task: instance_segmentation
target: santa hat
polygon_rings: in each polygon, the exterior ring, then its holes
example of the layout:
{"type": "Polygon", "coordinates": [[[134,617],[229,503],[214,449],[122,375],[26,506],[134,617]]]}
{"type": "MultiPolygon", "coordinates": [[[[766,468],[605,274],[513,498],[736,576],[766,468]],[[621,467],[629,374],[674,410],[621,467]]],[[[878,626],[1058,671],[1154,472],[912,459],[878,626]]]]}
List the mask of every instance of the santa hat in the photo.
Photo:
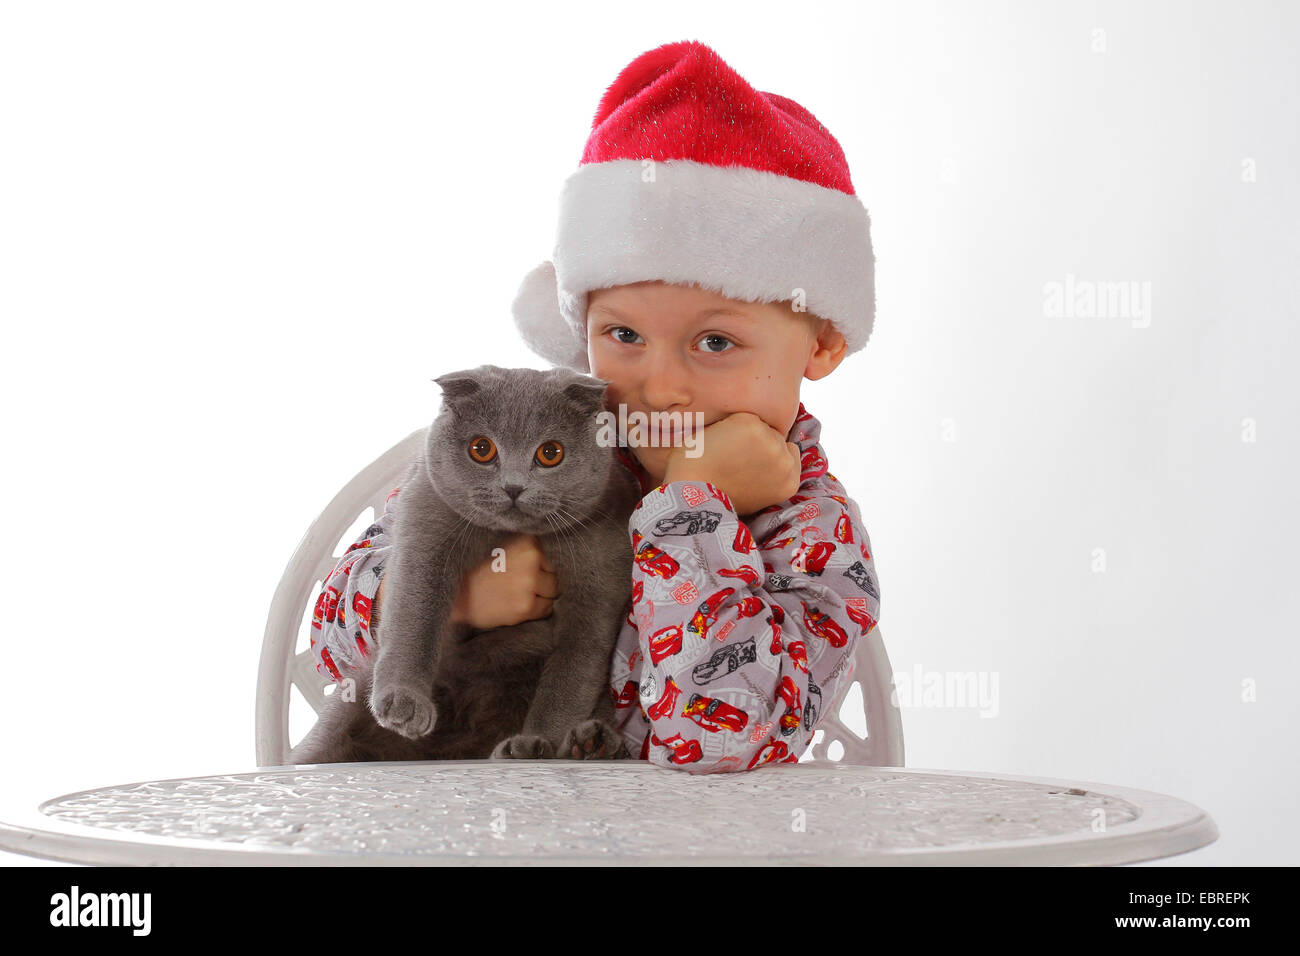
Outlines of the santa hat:
{"type": "Polygon", "coordinates": [[[707,46],[694,40],[667,44],[640,55],[622,70],[600,101],[580,163],[562,188],[558,232],[552,257],[525,276],[511,310],[522,336],[533,351],[555,364],[587,372],[586,300],[590,290],[651,280],[699,287],[745,302],[799,301],[811,313],[830,320],[846,339],[849,355],[867,344],[875,315],[874,264],[868,212],[856,195],[841,146],[810,112],[788,98],[755,90],[707,46]]]}

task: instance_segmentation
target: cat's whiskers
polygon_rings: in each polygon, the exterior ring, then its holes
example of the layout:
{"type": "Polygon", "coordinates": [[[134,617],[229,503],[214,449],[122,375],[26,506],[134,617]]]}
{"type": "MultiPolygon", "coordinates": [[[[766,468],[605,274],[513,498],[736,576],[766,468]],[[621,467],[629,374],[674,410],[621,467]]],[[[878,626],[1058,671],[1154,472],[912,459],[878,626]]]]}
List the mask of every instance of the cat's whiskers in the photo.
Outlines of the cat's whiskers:
{"type": "MultiPolygon", "coordinates": [[[[558,509],[565,515],[569,516],[573,521],[572,527],[580,528],[596,524],[596,518],[592,518],[586,521],[582,521],[566,509],[562,507],[558,509]]],[[[576,533],[575,538],[579,537],[576,533]]]]}
{"type": "Polygon", "coordinates": [[[578,538],[578,533],[572,529],[576,527],[581,529],[582,523],[575,520],[573,515],[560,505],[557,509],[562,520],[569,519],[573,522],[566,521],[566,525],[570,528],[570,537],[575,540],[578,538]]]}
{"type": "Polygon", "coordinates": [[[474,529],[474,524],[471,518],[466,516],[459,517],[458,524],[452,528],[455,535],[455,539],[448,551],[449,554],[456,554],[458,548],[462,546],[466,539],[474,529]]]}
{"type": "Polygon", "coordinates": [[[561,543],[566,547],[570,554],[573,563],[573,567],[577,568],[581,566],[567,530],[562,520],[557,512],[548,512],[546,516],[548,520],[556,530],[557,535],[560,539],[561,543]]]}
{"type": "Polygon", "coordinates": [[[601,518],[608,520],[613,520],[614,516],[609,512],[603,509],[594,506],[590,506],[593,514],[601,518]]]}
{"type": "Polygon", "coordinates": [[[575,515],[562,506],[557,506],[557,511],[570,520],[570,527],[580,528],[589,523],[575,515]]]}

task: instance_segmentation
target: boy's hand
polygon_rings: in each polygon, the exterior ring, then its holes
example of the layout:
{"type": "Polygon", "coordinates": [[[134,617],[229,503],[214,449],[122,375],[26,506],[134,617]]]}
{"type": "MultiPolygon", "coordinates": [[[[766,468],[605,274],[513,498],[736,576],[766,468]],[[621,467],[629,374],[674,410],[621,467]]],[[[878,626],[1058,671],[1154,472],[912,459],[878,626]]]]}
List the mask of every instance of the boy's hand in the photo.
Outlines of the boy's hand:
{"type": "MultiPolygon", "coordinates": [[[[493,571],[494,558],[489,558],[466,574],[453,605],[450,620],[467,624],[475,631],[489,630],[549,616],[559,591],[555,573],[539,546],[538,539],[532,535],[516,535],[504,544],[504,571],[493,571]]],[[[384,577],[377,590],[371,611],[372,626],[378,626],[386,581],[384,577]]]]}
{"type": "Polygon", "coordinates": [[[785,437],[752,412],[736,412],[706,427],[697,437],[701,454],[693,458],[686,456],[684,447],[675,447],[669,455],[663,483],[680,480],[708,482],[726,492],[737,515],[749,515],[772,505],[783,503],[796,493],[800,485],[801,457],[798,444],[785,441],[785,437]]]}
{"type": "Polygon", "coordinates": [[[467,623],[473,630],[482,631],[547,617],[552,613],[553,601],[559,596],[557,579],[553,568],[540,548],[538,539],[535,535],[518,534],[504,543],[503,570],[493,570],[494,559],[490,557],[467,573],[461,584],[452,612],[453,619],[467,623]]]}

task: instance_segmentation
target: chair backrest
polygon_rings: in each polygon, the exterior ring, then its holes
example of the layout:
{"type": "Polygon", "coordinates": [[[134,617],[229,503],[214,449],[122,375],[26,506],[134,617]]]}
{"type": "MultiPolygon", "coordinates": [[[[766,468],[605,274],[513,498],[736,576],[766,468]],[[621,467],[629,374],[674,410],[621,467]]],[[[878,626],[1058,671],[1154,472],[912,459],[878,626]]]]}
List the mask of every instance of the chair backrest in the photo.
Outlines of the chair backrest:
{"type": "MultiPolygon", "coordinates": [[[[325,704],[327,682],[317,673],[311,649],[296,652],[299,631],[307,611],[314,608],[317,592],[337,561],[332,549],[368,506],[378,519],[391,490],[399,485],[410,463],[423,448],[427,425],[411,433],[350,480],[308,529],[289,562],[274,595],[264,636],[256,692],[256,758],[258,767],[284,766],[292,746],[289,728],[290,687],[296,687],[317,714],[325,704]]],[[[904,766],[903,735],[899,709],[892,702],[892,671],[878,626],[858,642],[850,674],[826,710],[803,761],[878,766],[904,766]],[[867,735],[864,739],[843,722],[841,708],[854,683],[861,689],[867,735]],[[829,753],[840,747],[843,752],[833,759],[829,753]]]]}

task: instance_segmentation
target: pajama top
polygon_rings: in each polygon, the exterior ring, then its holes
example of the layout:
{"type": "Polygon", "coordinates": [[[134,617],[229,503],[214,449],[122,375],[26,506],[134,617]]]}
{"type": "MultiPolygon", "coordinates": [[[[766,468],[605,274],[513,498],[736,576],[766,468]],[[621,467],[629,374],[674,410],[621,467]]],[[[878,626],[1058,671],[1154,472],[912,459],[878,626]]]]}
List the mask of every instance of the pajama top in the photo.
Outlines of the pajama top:
{"type": "MultiPolygon", "coordinates": [[[[628,532],[634,553],[628,610],[612,657],[609,689],[616,708],[616,725],[632,755],[664,767],[703,773],[749,770],[771,762],[795,762],[803,754],[841,685],[852,678],[852,659],[858,640],[877,626],[880,597],[870,543],[857,505],[830,471],[820,440],[820,422],[801,405],[786,440],[798,444],[802,464],[799,490],[789,499],[741,520],[724,491],[706,482],[680,480],[651,487],[644,471],[627,449],[617,448],[619,460],[637,476],[644,494],[629,517],[628,532]]],[[[320,675],[338,682],[378,645],[370,627],[370,609],[392,547],[390,528],[400,513],[399,488],[387,497],[384,514],[350,546],[328,576],[315,607],[310,644],[320,675]]]]}

